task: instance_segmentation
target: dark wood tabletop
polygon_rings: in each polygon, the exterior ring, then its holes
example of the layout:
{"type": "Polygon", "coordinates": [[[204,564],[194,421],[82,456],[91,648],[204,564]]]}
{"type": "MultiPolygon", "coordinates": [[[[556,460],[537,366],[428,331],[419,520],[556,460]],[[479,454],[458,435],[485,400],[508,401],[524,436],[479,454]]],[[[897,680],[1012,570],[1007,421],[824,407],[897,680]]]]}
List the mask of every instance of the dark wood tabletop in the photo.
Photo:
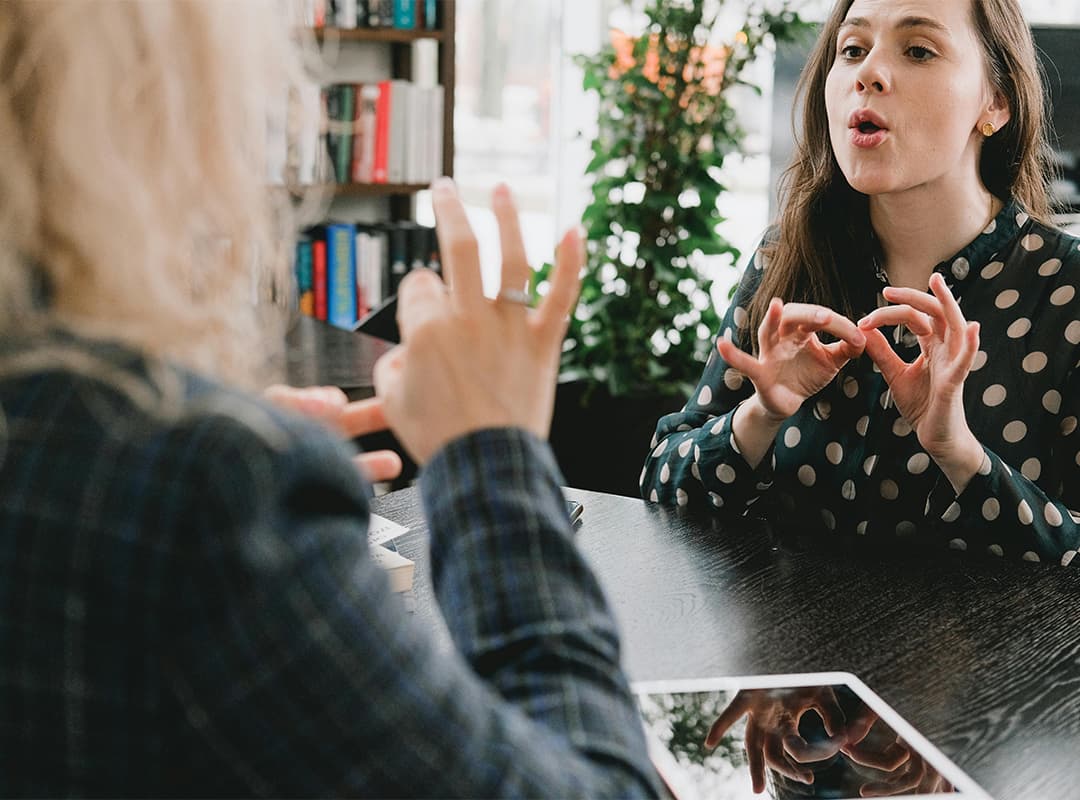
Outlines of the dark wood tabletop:
{"type": "Polygon", "coordinates": [[[336,328],[321,321],[300,314],[286,336],[286,374],[288,382],[295,386],[329,385],[341,387],[351,399],[362,399],[374,395],[372,376],[375,361],[394,345],[382,340],[360,333],[336,328]]]}
{"type": "MultiPolygon", "coordinates": [[[[950,553],[899,553],[774,535],[764,526],[659,507],[626,497],[569,489],[565,493],[585,505],[577,536],[583,553],[597,571],[623,631],[624,661],[633,680],[841,670],[855,673],[998,800],[1064,800],[1080,794],[1080,571],[1056,566],[981,560],[950,553]]],[[[417,613],[446,635],[429,583],[425,524],[415,487],[374,499],[372,511],[411,528],[397,543],[402,553],[418,562],[415,583],[417,613]]]]}

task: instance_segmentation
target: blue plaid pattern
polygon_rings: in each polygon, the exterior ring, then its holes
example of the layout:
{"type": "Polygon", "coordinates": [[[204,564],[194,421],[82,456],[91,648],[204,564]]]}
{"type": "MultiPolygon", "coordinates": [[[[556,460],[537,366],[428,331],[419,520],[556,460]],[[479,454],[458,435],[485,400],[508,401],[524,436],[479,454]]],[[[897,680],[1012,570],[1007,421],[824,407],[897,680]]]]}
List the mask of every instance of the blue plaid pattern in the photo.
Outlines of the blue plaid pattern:
{"type": "Polygon", "coordinates": [[[430,521],[433,582],[457,649],[439,650],[424,623],[408,615],[367,551],[367,490],[356,474],[348,447],[316,426],[186,373],[146,362],[121,348],[55,337],[43,342],[0,345],[0,795],[311,796],[652,796],[657,792],[635,707],[619,665],[618,634],[599,587],[575,549],[558,486],[558,472],[547,446],[520,430],[486,430],[445,447],[421,475],[421,492],[430,521]],[[19,368],[47,349],[74,368],[19,368]]]}

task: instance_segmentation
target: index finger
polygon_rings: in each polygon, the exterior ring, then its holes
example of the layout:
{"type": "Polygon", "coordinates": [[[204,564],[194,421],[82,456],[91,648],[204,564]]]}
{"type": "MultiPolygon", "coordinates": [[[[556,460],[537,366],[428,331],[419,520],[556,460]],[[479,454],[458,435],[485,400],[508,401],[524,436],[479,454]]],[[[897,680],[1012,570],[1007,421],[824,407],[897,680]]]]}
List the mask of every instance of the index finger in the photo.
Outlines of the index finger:
{"type": "Polygon", "coordinates": [[[436,222],[436,231],[443,268],[455,306],[460,310],[477,308],[483,300],[478,244],[470,226],[463,206],[452,181],[448,178],[440,178],[432,183],[432,201],[436,222]]]}
{"type": "Polygon", "coordinates": [[[396,316],[403,343],[409,342],[416,330],[429,321],[438,317],[446,312],[447,293],[444,284],[432,270],[421,269],[412,271],[405,275],[399,287],[396,316]]]}
{"type": "Polygon", "coordinates": [[[800,303],[788,303],[783,306],[783,320],[781,324],[782,330],[792,326],[800,326],[814,332],[824,331],[856,347],[862,347],[866,341],[864,335],[851,320],[825,307],[800,303]]]}
{"type": "Polygon", "coordinates": [[[749,695],[744,691],[740,691],[724,709],[711,727],[704,743],[706,748],[713,748],[717,745],[729,728],[747,712],[749,704],[749,695]]]}
{"type": "Polygon", "coordinates": [[[931,277],[929,284],[931,290],[941,303],[949,326],[955,330],[962,331],[966,326],[966,320],[955,298],[945,282],[944,277],[939,273],[934,273],[931,277]]]}
{"type": "Polygon", "coordinates": [[[351,438],[386,429],[388,425],[385,415],[382,399],[377,397],[348,403],[342,410],[338,418],[338,426],[346,436],[351,438]]]}

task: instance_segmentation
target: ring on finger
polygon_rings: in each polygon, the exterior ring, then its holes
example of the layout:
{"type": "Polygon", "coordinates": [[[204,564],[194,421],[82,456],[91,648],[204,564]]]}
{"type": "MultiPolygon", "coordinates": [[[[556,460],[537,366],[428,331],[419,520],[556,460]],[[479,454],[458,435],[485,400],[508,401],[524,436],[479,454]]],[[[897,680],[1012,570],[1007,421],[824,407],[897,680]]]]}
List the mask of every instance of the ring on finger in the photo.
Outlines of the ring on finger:
{"type": "Polygon", "coordinates": [[[528,307],[532,307],[532,298],[530,294],[524,290],[509,288],[505,288],[500,290],[495,299],[498,302],[507,302],[528,307]]]}

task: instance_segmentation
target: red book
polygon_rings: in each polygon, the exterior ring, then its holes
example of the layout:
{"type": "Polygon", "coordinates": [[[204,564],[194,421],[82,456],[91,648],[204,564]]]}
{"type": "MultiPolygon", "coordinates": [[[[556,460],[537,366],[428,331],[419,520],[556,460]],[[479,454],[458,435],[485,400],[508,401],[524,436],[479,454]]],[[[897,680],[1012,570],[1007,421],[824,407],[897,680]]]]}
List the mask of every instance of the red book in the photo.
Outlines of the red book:
{"type": "Polygon", "coordinates": [[[375,183],[387,183],[388,168],[390,121],[392,86],[389,80],[379,82],[379,95],[376,105],[376,124],[375,155],[372,180],[375,183]]]}
{"type": "Polygon", "coordinates": [[[312,245],[312,263],[313,273],[312,278],[315,304],[315,318],[325,321],[327,317],[327,265],[326,240],[313,240],[312,245]]]}

